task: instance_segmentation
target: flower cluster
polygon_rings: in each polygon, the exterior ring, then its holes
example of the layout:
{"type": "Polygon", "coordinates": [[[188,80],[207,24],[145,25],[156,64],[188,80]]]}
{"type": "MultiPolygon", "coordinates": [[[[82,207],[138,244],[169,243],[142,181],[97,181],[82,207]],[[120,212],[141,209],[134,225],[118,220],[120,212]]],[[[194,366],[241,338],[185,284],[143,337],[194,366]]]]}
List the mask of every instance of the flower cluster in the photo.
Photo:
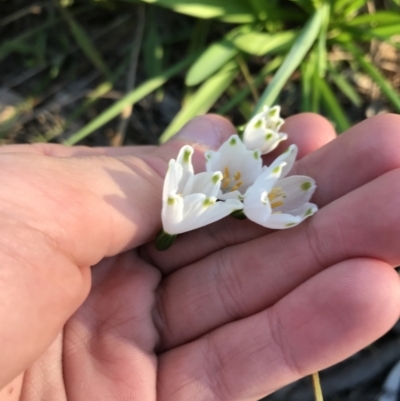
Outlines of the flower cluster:
{"type": "Polygon", "coordinates": [[[262,155],[273,151],[281,141],[287,139],[287,135],[279,131],[283,123],[279,106],[265,107],[263,111],[252,118],[245,128],[242,141],[238,135],[233,135],[216,151],[205,152],[206,164],[206,172],[195,174],[191,160],[193,148],[185,145],[180,151],[176,160],[170,160],[164,183],[162,217],[163,229],[156,242],[159,249],[165,249],[171,245],[176,235],[188,231],[207,225],[234,213],[243,215],[254,222],[271,229],[283,229],[295,226],[317,211],[317,206],[309,202],[316,187],[314,180],[306,176],[287,176],[295,161],[297,154],[297,147],[293,144],[269,166],[263,166],[262,155]]]}

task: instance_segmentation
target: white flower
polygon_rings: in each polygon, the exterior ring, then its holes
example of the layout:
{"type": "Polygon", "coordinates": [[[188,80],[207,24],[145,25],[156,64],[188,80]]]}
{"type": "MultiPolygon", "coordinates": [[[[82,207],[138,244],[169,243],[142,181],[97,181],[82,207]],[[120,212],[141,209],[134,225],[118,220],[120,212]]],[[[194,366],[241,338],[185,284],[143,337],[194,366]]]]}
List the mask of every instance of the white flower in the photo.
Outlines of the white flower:
{"type": "Polygon", "coordinates": [[[287,139],[287,134],[278,132],[284,121],[280,116],[280,107],[276,106],[269,108],[268,106],[264,106],[263,111],[254,116],[246,126],[243,135],[243,141],[247,148],[251,150],[260,149],[262,154],[268,153],[274,150],[280,142],[287,139]]]}
{"type": "Polygon", "coordinates": [[[233,135],[223,144],[222,144],[218,151],[208,151],[205,153],[206,159],[206,170],[210,173],[216,171],[221,171],[223,175],[220,194],[218,194],[218,198],[223,200],[230,199],[235,199],[242,200],[247,189],[251,186],[262,171],[262,162],[261,155],[259,150],[248,150],[237,135],[233,135]]]}
{"type": "Polygon", "coordinates": [[[234,211],[242,209],[243,205],[240,201],[232,199],[222,202],[217,202],[217,196],[220,190],[221,184],[223,177],[222,173],[217,171],[194,174],[191,159],[193,152],[193,148],[189,146],[184,146],[181,149],[176,160],[170,159],[168,170],[164,182],[162,216],[163,230],[170,235],[174,235],[195,229],[212,223],[229,215],[234,211]]]}
{"type": "Polygon", "coordinates": [[[297,146],[291,145],[288,150],[281,155],[272,163],[270,167],[265,168],[261,174],[247,191],[244,200],[244,207],[243,212],[249,219],[263,226],[273,229],[282,229],[292,227],[297,225],[317,211],[317,206],[309,202],[316,188],[315,182],[312,178],[305,176],[292,176],[284,178],[293,165],[297,152],[297,146]]]}

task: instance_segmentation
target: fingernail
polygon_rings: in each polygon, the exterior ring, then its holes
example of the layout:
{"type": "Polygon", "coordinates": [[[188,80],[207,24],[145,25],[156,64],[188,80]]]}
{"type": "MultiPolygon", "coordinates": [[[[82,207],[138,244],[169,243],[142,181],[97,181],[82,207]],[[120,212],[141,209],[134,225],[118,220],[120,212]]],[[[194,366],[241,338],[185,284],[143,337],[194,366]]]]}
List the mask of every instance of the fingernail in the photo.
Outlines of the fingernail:
{"type": "Polygon", "coordinates": [[[234,127],[225,119],[216,115],[208,115],[195,118],[186,124],[172,139],[184,140],[193,143],[197,143],[212,148],[217,148],[231,135],[235,133],[234,127]]]}

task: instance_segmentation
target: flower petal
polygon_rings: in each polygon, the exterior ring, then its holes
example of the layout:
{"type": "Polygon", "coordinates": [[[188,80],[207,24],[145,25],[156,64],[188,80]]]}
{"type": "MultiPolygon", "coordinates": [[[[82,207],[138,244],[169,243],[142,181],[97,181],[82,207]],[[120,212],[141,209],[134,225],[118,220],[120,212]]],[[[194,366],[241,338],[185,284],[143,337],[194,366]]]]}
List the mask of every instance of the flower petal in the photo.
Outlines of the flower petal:
{"type": "Polygon", "coordinates": [[[295,162],[298,151],[298,149],[296,145],[293,144],[289,146],[287,150],[274,160],[274,162],[267,168],[271,170],[273,169],[277,166],[281,165],[282,162],[285,162],[287,164],[282,168],[281,178],[285,177],[289,172],[292,168],[294,163],[295,162]]]}
{"type": "Polygon", "coordinates": [[[262,160],[259,150],[249,151],[237,135],[232,135],[219,149],[217,152],[210,151],[206,152],[206,171],[211,172],[220,171],[224,174],[225,186],[222,183],[222,190],[225,193],[238,189],[242,194],[252,184],[262,171],[262,160]]]}
{"type": "Polygon", "coordinates": [[[234,211],[243,209],[243,204],[237,200],[230,200],[223,202],[218,202],[216,198],[208,197],[203,194],[197,193],[186,196],[183,198],[178,195],[174,197],[172,195],[163,205],[162,216],[163,228],[165,232],[171,235],[175,235],[196,229],[212,223],[229,215],[234,211]]]}
{"type": "Polygon", "coordinates": [[[293,227],[299,224],[307,218],[314,214],[319,208],[314,204],[307,202],[300,207],[294,210],[292,210],[290,214],[286,213],[272,213],[268,220],[264,225],[265,227],[273,229],[284,229],[288,228],[293,227]]]}
{"type": "Polygon", "coordinates": [[[253,185],[249,187],[244,196],[244,214],[251,220],[262,225],[267,221],[272,211],[270,202],[268,198],[268,193],[279,179],[283,167],[285,163],[283,161],[281,166],[276,166],[273,170],[265,169],[256,180],[253,185]]]}
{"type": "Polygon", "coordinates": [[[243,198],[243,194],[240,191],[236,190],[234,191],[232,191],[224,193],[221,190],[218,196],[218,199],[224,200],[233,199],[240,200],[240,202],[243,198]]]}
{"type": "Polygon", "coordinates": [[[287,134],[273,131],[274,130],[260,128],[260,129],[251,131],[246,133],[243,137],[244,143],[247,149],[252,150],[260,149],[261,154],[265,154],[269,153],[274,150],[278,146],[280,142],[287,139],[287,134]]]}
{"type": "Polygon", "coordinates": [[[169,161],[168,169],[165,178],[163,188],[163,192],[162,199],[165,203],[170,193],[175,195],[178,191],[180,181],[182,177],[182,166],[173,159],[169,161]]]}
{"type": "Polygon", "coordinates": [[[190,194],[197,193],[202,193],[208,197],[215,197],[219,194],[222,178],[223,178],[222,173],[217,171],[213,173],[207,172],[200,173],[190,177],[182,191],[182,196],[186,196],[190,194]]]}
{"type": "Polygon", "coordinates": [[[278,132],[284,121],[279,115],[280,111],[280,106],[271,107],[265,106],[262,112],[255,115],[246,126],[243,135],[243,141],[246,147],[251,150],[260,149],[262,154],[268,153],[275,149],[281,141],[287,139],[287,135],[283,133],[278,132]]]}
{"type": "Polygon", "coordinates": [[[182,192],[185,185],[189,178],[193,176],[194,172],[192,162],[192,157],[194,150],[191,146],[185,144],[180,150],[177,157],[177,161],[182,167],[182,176],[180,181],[179,186],[178,192],[182,192]]]}
{"type": "Polygon", "coordinates": [[[163,230],[168,234],[172,235],[180,233],[179,229],[183,219],[184,202],[182,197],[178,195],[170,195],[163,203],[161,215],[162,219],[163,230]]]}
{"type": "Polygon", "coordinates": [[[247,218],[252,221],[264,226],[270,216],[272,211],[270,203],[268,199],[268,192],[264,190],[261,186],[257,186],[253,185],[253,186],[249,188],[247,192],[243,202],[244,206],[243,211],[247,218]]]}
{"type": "Polygon", "coordinates": [[[286,165],[286,163],[282,161],[281,164],[274,163],[274,166],[268,167],[264,167],[261,174],[256,179],[252,186],[250,186],[246,192],[245,196],[247,197],[248,193],[252,190],[257,187],[261,188],[262,191],[267,191],[267,193],[271,191],[276,182],[281,178],[282,172],[286,165]]]}
{"type": "Polygon", "coordinates": [[[201,220],[201,224],[196,227],[197,228],[207,225],[226,217],[235,211],[243,209],[243,205],[240,201],[232,199],[222,202],[218,201],[208,207],[208,210],[202,213],[201,220]]]}
{"type": "Polygon", "coordinates": [[[278,180],[274,187],[275,193],[278,193],[277,199],[281,205],[273,208],[273,212],[290,213],[290,211],[298,208],[310,200],[316,188],[315,182],[312,178],[305,176],[291,176],[278,180]]]}

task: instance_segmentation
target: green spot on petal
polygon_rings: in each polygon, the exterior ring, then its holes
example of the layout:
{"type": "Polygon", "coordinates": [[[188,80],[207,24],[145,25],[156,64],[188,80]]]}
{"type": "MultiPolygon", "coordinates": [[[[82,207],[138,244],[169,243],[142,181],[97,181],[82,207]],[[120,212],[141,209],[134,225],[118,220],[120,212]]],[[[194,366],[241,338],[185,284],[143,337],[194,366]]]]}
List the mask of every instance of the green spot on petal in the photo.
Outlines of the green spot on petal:
{"type": "Polygon", "coordinates": [[[218,173],[219,174],[215,174],[212,176],[212,180],[213,184],[217,184],[221,179],[221,175],[218,173]]]}
{"type": "Polygon", "coordinates": [[[260,157],[260,152],[257,150],[253,152],[253,155],[254,159],[258,160],[260,157]]]}
{"type": "Polygon", "coordinates": [[[185,150],[184,152],[183,159],[184,163],[189,163],[190,161],[191,156],[192,152],[189,150],[185,150]]]}
{"type": "Polygon", "coordinates": [[[231,138],[229,142],[230,145],[232,146],[236,145],[237,141],[236,138],[231,138]]]}
{"type": "Polygon", "coordinates": [[[167,202],[168,205],[170,206],[174,205],[175,201],[175,199],[171,197],[168,197],[167,202]]]}
{"type": "Polygon", "coordinates": [[[215,200],[211,198],[206,198],[203,202],[203,206],[206,207],[208,207],[214,204],[215,202],[215,200]]]}
{"type": "Polygon", "coordinates": [[[273,117],[277,115],[278,111],[278,108],[272,108],[272,109],[268,111],[268,115],[269,117],[273,117]]]}
{"type": "Polygon", "coordinates": [[[273,136],[273,134],[269,133],[265,136],[265,138],[267,141],[270,140],[273,136]]]}
{"type": "Polygon", "coordinates": [[[290,223],[285,224],[285,227],[291,227],[296,225],[297,224],[292,222],[290,223]]]}
{"type": "Polygon", "coordinates": [[[207,160],[210,160],[211,158],[211,154],[207,153],[206,152],[206,156],[205,154],[207,160]]]}
{"type": "Polygon", "coordinates": [[[258,120],[254,125],[254,128],[258,129],[259,128],[262,126],[262,120],[258,120]]]}
{"type": "Polygon", "coordinates": [[[309,216],[313,214],[313,210],[311,208],[309,209],[305,212],[304,216],[309,216]]]}
{"type": "Polygon", "coordinates": [[[281,168],[281,166],[278,166],[276,167],[272,170],[273,175],[274,174],[278,174],[280,172],[281,168]]]}
{"type": "Polygon", "coordinates": [[[310,189],[312,185],[311,182],[303,182],[301,185],[301,189],[304,191],[306,191],[310,189]]]}

